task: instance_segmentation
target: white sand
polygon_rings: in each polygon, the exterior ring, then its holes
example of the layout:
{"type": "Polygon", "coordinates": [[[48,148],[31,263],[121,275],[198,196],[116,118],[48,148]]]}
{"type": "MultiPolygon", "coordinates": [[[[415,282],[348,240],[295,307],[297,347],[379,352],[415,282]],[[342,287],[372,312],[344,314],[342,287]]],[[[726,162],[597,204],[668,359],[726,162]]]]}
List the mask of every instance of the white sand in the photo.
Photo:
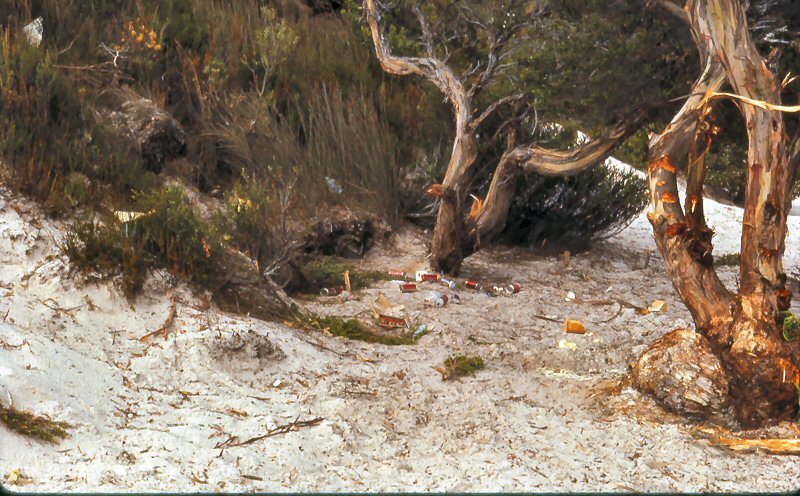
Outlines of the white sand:
{"type": "MultiPolygon", "coordinates": [[[[494,248],[468,259],[464,272],[486,281],[519,281],[525,290],[511,298],[493,298],[461,290],[462,304],[437,309],[423,307],[424,294],[401,295],[389,281],[360,293],[343,305],[321,301],[307,306],[321,313],[350,316],[365,312],[381,291],[419,320],[437,326],[415,346],[391,347],[348,341],[203,309],[198,298],[179,287],[176,326],[166,339],[157,336],[148,347],[138,338],[162,325],[171,307],[164,291],[170,279],[157,274],[132,306],[111,283],[80,285],[67,275],[68,267],[55,246],[61,237],[57,224],[44,219],[31,204],[1,194],[0,205],[0,399],[73,424],[72,437],[55,446],[27,439],[0,427],[0,478],[17,468],[32,479],[31,485],[8,488],[29,491],[500,491],[788,491],[800,486],[800,466],[793,457],[730,453],[691,436],[692,424],[667,414],[630,389],[617,396],[597,395],[604,380],[621,377],[631,359],[661,334],[692,322],[665,274],[657,253],[644,269],[644,249],[656,247],[644,214],[624,231],[587,254],[575,256],[566,270],[558,257],[535,257],[520,249],[494,248]],[[285,358],[214,352],[235,334],[251,330],[280,346],[285,358]],[[454,353],[481,354],[488,366],[474,377],[445,383],[433,368],[454,353]],[[213,447],[233,434],[244,440],[291,421],[321,418],[320,424],[223,451],[213,447]],[[645,306],[657,298],[669,302],[668,312],[644,316],[617,304],[591,304],[603,299],[645,306]],[[539,317],[581,319],[590,332],[566,337],[560,324],[539,317]],[[575,353],[557,345],[565,337],[577,345],[575,353]],[[567,291],[576,292],[577,301],[565,302],[567,291]]],[[[363,262],[364,267],[414,269],[424,260],[426,235],[407,228],[398,233],[393,245],[372,251],[363,262]]],[[[738,252],[739,210],[707,202],[708,221],[716,230],[717,254],[738,252]]],[[[800,218],[792,216],[786,265],[798,270],[800,218]]],[[[721,270],[725,282],[735,285],[735,270],[721,270]]]]}

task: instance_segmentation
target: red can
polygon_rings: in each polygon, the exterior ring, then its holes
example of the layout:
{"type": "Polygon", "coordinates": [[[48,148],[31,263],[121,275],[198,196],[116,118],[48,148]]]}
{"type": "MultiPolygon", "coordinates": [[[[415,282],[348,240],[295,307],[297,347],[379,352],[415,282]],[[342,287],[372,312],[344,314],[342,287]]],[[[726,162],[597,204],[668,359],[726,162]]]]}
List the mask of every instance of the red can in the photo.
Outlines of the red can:
{"type": "Polygon", "coordinates": [[[481,284],[475,281],[471,281],[469,280],[465,283],[468,288],[476,290],[481,290],[482,288],[481,284]]]}
{"type": "Polygon", "coordinates": [[[514,284],[509,284],[506,288],[507,291],[513,294],[519,293],[521,290],[521,285],[518,283],[512,283],[514,284]]]}
{"type": "Polygon", "coordinates": [[[388,272],[388,276],[396,278],[405,279],[407,275],[404,271],[398,270],[391,270],[388,272]]]}
{"type": "Polygon", "coordinates": [[[425,282],[435,282],[439,280],[441,275],[437,274],[422,274],[422,281],[425,282]]]}
{"type": "Polygon", "coordinates": [[[400,285],[400,291],[404,293],[416,292],[418,289],[416,284],[414,283],[408,283],[400,285]]]}

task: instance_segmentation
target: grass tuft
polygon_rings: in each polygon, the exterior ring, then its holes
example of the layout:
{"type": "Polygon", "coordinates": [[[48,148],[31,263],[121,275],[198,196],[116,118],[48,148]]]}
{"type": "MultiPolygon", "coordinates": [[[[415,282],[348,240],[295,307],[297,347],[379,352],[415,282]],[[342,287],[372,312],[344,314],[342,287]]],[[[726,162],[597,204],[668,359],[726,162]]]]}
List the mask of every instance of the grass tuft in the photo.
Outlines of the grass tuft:
{"type": "Polygon", "coordinates": [[[56,443],[70,436],[66,429],[73,426],[65,422],[60,422],[54,421],[46,417],[39,416],[29,411],[18,410],[12,406],[7,406],[0,404],[0,421],[12,431],[25,436],[35,438],[52,443],[56,443]]]}
{"type": "Polygon", "coordinates": [[[466,355],[455,355],[447,358],[444,363],[444,368],[440,370],[438,369],[443,376],[443,379],[447,380],[467,376],[473,376],[475,372],[484,368],[485,364],[483,358],[477,355],[470,356],[466,355]]]}

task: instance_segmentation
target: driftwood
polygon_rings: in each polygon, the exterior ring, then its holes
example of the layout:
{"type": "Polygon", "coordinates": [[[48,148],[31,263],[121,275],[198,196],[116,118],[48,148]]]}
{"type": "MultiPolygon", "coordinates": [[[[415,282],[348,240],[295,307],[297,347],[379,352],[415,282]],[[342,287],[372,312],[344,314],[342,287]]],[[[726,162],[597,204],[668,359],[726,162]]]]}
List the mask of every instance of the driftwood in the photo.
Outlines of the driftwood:
{"type": "Polygon", "coordinates": [[[299,430],[300,428],[314,426],[322,422],[325,418],[319,417],[306,421],[299,421],[299,416],[296,420],[288,424],[282,425],[268,431],[262,435],[250,438],[244,441],[240,441],[237,436],[232,436],[216,445],[214,449],[243,446],[248,445],[267,438],[276,436],[299,430]]]}

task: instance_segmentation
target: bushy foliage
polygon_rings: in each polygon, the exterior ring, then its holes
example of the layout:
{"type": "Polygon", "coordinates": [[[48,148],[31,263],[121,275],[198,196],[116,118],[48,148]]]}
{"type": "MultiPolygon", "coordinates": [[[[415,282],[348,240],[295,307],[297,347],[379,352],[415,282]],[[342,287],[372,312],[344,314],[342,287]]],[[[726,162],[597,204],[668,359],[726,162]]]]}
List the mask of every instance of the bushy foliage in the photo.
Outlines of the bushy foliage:
{"type": "Polygon", "coordinates": [[[586,250],[595,242],[623,227],[644,209],[647,204],[647,182],[634,172],[623,172],[603,165],[572,177],[562,178],[538,176],[528,176],[520,179],[519,192],[510,210],[505,229],[499,239],[514,244],[523,244],[544,252],[557,251],[567,248],[577,251],[586,250]]]}
{"type": "Polygon", "coordinates": [[[90,218],[79,219],[72,226],[65,238],[62,249],[76,269],[86,272],[96,271],[105,276],[122,274],[123,287],[127,295],[133,296],[141,290],[148,271],[153,268],[164,268],[202,287],[212,288],[225,277],[220,264],[223,250],[218,235],[212,227],[202,219],[198,211],[190,202],[184,191],[174,186],[137,196],[135,201],[136,211],[110,215],[101,221],[90,218]]]}

